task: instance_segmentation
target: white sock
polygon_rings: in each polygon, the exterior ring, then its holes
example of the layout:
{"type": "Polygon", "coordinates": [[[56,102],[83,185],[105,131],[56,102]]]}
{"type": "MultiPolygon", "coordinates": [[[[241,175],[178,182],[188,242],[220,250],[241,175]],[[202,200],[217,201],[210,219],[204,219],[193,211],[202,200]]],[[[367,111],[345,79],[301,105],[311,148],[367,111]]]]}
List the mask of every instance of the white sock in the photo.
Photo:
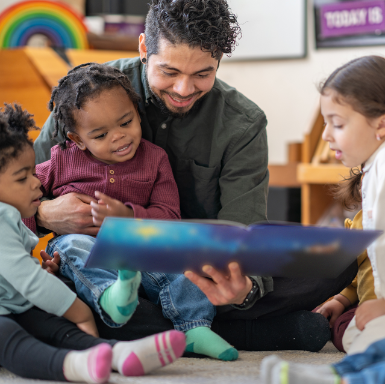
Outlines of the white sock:
{"type": "Polygon", "coordinates": [[[262,383],[267,384],[276,384],[291,383],[300,384],[304,383],[321,384],[334,384],[339,383],[341,379],[331,365],[315,365],[295,363],[284,361],[276,355],[270,355],[262,360],[261,367],[261,375],[262,383]]]}
{"type": "Polygon", "coordinates": [[[77,382],[95,383],[99,384],[108,382],[111,370],[112,354],[112,349],[110,345],[106,343],[102,343],[92,348],[82,351],[71,351],[65,356],[63,364],[63,372],[65,377],[68,381],[77,382]]]}
{"type": "Polygon", "coordinates": [[[173,362],[183,354],[186,345],[184,333],[172,330],[141,339],[128,342],[119,342],[113,346],[112,368],[125,376],[141,376],[163,366],[167,365],[173,362]]]}

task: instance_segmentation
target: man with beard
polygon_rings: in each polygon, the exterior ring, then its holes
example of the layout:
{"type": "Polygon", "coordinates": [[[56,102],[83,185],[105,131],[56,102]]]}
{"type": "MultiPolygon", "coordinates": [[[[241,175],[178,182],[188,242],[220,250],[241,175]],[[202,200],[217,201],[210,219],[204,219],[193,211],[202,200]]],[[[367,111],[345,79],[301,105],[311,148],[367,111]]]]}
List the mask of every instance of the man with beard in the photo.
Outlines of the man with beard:
{"type": "MultiPolygon", "coordinates": [[[[247,224],[266,220],[266,203],[268,187],[266,117],[259,107],[233,88],[215,77],[222,55],[232,53],[240,30],[236,16],[230,12],[226,0],[153,0],[146,20],[145,33],[139,37],[139,58],[121,59],[107,64],[117,67],[127,75],[142,100],[139,105],[143,137],[167,151],[179,192],[182,219],[224,219],[247,224]]],[[[321,349],[329,338],[329,324],[322,315],[308,312],[327,298],[339,292],[353,280],[358,268],[354,264],[337,280],[273,278],[267,277],[242,275],[237,263],[230,263],[228,277],[206,265],[205,270],[212,280],[192,274],[186,275],[197,284],[217,308],[217,316],[211,328],[238,349],[249,350],[300,349],[315,351],[321,349]]],[[[89,196],[72,193],[41,204],[36,218],[42,232],[47,229],[58,234],[78,233],[96,235],[99,229],[93,225],[89,196]]],[[[134,315],[127,325],[118,329],[107,328],[96,318],[101,336],[106,338],[133,339],[172,328],[172,323],[162,317],[161,309],[142,298],[134,315]]],[[[59,135],[53,141],[54,122],[50,116],[35,144],[36,157],[38,164],[50,158],[50,148],[64,138],[59,135]]]]}

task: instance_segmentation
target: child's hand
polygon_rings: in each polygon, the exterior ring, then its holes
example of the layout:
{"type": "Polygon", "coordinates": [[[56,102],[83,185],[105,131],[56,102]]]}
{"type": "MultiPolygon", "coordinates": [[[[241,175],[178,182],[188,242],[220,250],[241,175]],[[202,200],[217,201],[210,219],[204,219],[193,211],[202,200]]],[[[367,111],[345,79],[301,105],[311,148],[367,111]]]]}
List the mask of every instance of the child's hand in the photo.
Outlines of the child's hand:
{"type": "Polygon", "coordinates": [[[46,270],[49,273],[56,275],[56,274],[59,270],[60,260],[60,256],[58,252],[54,252],[54,256],[52,259],[50,255],[48,255],[44,250],[40,250],[40,255],[42,259],[42,268],[46,270]]]}
{"type": "Polygon", "coordinates": [[[343,313],[345,309],[345,305],[343,304],[339,301],[335,299],[332,299],[321,306],[317,311],[317,313],[319,313],[323,315],[326,319],[329,319],[330,327],[334,327],[333,326],[337,318],[343,313]]]}
{"type": "Polygon", "coordinates": [[[105,217],[109,216],[118,217],[134,217],[134,213],[132,209],[126,206],[121,202],[106,195],[98,191],[95,191],[95,195],[99,202],[96,203],[92,201],[90,202],[92,208],[91,213],[93,218],[93,222],[95,226],[101,226],[105,217]]]}
{"type": "Polygon", "coordinates": [[[385,315],[385,299],[375,299],[366,301],[358,307],[355,313],[356,319],[356,324],[357,328],[361,331],[365,328],[366,324],[372,320],[378,317],[385,315]]]}

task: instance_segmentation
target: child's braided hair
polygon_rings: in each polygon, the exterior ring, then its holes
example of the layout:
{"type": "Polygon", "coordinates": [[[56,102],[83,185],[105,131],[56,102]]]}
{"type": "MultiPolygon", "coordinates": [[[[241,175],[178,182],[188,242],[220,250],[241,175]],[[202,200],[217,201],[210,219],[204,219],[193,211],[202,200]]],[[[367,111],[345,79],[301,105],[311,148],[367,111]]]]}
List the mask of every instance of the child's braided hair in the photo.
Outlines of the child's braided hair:
{"type": "Polygon", "coordinates": [[[18,157],[27,144],[33,148],[33,144],[28,135],[28,131],[32,129],[38,129],[36,126],[31,114],[21,108],[21,106],[17,104],[12,105],[5,103],[4,109],[0,109],[0,173],[10,161],[18,157]]]}
{"type": "Polygon", "coordinates": [[[53,117],[55,121],[55,129],[52,137],[57,137],[60,128],[65,138],[60,144],[62,149],[66,149],[66,142],[70,140],[67,137],[67,132],[71,131],[75,131],[76,123],[73,114],[74,108],[79,109],[89,100],[99,95],[103,91],[120,85],[124,89],[134,105],[138,105],[140,98],[133,88],[131,83],[125,74],[118,69],[107,65],[95,63],[86,63],[78,66],[69,71],[67,75],[60,80],[58,86],[53,89],[52,95],[49,104],[49,108],[53,113],[53,117]]]}

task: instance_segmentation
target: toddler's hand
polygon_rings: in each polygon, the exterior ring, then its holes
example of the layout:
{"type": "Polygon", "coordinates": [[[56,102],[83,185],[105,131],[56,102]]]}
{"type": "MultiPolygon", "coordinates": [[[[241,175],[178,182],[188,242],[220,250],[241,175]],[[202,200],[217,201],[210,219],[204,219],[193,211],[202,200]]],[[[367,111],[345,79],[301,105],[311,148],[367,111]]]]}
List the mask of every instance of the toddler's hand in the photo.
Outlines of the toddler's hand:
{"type": "Polygon", "coordinates": [[[345,308],[345,307],[340,301],[333,299],[332,299],[321,306],[317,311],[317,313],[319,313],[323,315],[326,319],[329,319],[330,326],[331,328],[334,324],[337,318],[344,312],[345,308]]]}
{"type": "Polygon", "coordinates": [[[95,191],[95,195],[98,200],[97,204],[93,201],[90,203],[92,208],[91,213],[93,218],[93,222],[95,226],[101,226],[105,217],[109,216],[118,217],[134,217],[134,213],[132,209],[128,207],[118,200],[112,198],[98,191],[95,191]]]}
{"type": "Polygon", "coordinates": [[[357,328],[361,331],[365,328],[366,324],[372,320],[378,317],[385,315],[385,299],[375,299],[373,300],[369,300],[360,305],[357,309],[355,313],[356,319],[356,324],[357,328]]]}
{"type": "Polygon", "coordinates": [[[40,255],[42,259],[42,268],[46,270],[49,273],[56,275],[56,274],[59,270],[60,260],[60,256],[58,252],[54,252],[54,256],[52,259],[50,255],[48,255],[44,250],[40,250],[40,255]]]}

